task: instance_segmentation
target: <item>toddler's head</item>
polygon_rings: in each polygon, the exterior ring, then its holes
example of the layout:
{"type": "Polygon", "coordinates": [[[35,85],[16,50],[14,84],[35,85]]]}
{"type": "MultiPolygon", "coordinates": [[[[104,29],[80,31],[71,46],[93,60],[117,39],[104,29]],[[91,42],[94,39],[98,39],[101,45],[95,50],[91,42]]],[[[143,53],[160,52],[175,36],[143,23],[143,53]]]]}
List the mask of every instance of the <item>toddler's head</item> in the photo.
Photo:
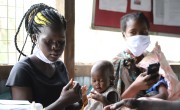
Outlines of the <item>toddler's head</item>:
{"type": "Polygon", "coordinates": [[[104,92],[111,84],[113,84],[114,77],[113,73],[114,75],[114,69],[112,63],[108,61],[104,60],[99,60],[101,61],[97,61],[93,66],[91,70],[91,82],[94,89],[95,90],[100,93],[104,92]]]}

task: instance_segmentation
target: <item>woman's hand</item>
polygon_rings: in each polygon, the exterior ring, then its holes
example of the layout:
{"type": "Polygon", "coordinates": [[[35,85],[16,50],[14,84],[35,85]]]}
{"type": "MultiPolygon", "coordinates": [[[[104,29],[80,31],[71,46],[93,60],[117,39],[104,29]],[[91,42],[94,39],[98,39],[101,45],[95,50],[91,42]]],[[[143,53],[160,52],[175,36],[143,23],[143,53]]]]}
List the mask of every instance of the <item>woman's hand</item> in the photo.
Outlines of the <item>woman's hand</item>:
{"type": "Polygon", "coordinates": [[[53,103],[47,107],[46,106],[46,110],[63,110],[70,105],[74,104],[76,102],[80,101],[82,95],[81,92],[81,86],[75,81],[74,81],[71,79],[67,85],[63,87],[60,97],[53,103]]]}
{"type": "Polygon", "coordinates": [[[142,73],[141,73],[131,85],[125,90],[121,96],[121,99],[129,98],[133,98],[134,97],[142,90],[146,90],[148,89],[154,84],[158,81],[159,77],[159,75],[157,74],[149,75],[148,76],[146,72],[142,73]]]}
{"type": "Polygon", "coordinates": [[[61,93],[60,98],[61,101],[65,102],[65,105],[70,105],[74,103],[79,101],[81,99],[82,95],[81,90],[81,86],[75,81],[74,81],[71,79],[68,84],[64,87],[61,93]]]}
{"type": "Polygon", "coordinates": [[[145,72],[143,73],[141,73],[132,84],[132,86],[133,86],[140,91],[141,90],[147,90],[148,89],[154,84],[158,81],[159,75],[157,74],[151,75],[147,75],[147,73],[145,72]]]}
{"type": "Polygon", "coordinates": [[[113,109],[117,109],[123,107],[127,107],[133,109],[137,108],[139,104],[139,101],[133,98],[128,98],[130,99],[124,99],[119,102],[116,103],[110,106],[110,109],[115,110],[113,109]]]}
{"type": "Polygon", "coordinates": [[[112,110],[121,109],[119,108],[125,107],[133,109],[138,108],[139,104],[139,101],[133,98],[127,98],[129,99],[124,99],[114,104],[106,106],[105,108],[104,106],[104,110],[112,110]]]}

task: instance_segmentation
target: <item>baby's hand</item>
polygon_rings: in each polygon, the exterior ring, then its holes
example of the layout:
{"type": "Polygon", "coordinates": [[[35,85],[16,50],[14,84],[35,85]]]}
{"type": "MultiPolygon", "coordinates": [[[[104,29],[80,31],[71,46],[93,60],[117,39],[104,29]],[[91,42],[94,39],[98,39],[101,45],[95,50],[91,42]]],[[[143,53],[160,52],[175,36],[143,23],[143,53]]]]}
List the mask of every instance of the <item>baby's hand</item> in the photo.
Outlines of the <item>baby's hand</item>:
{"type": "Polygon", "coordinates": [[[85,85],[81,87],[82,95],[82,96],[86,96],[88,91],[88,87],[87,89],[86,85],[85,85]]]}
{"type": "Polygon", "coordinates": [[[85,85],[81,87],[82,96],[82,100],[84,104],[87,100],[87,94],[88,90],[86,86],[87,85],[85,85]]]}
{"type": "Polygon", "coordinates": [[[98,101],[101,101],[102,103],[103,97],[100,93],[99,93],[92,91],[91,92],[90,98],[92,98],[98,101]]]}

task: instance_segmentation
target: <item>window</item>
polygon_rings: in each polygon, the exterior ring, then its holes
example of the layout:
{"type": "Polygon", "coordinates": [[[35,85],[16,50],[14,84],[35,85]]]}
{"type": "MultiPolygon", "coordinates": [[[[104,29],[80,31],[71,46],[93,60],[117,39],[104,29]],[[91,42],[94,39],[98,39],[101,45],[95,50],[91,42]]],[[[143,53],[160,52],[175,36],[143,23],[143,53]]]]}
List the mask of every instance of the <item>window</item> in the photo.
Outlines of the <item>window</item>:
{"type": "MultiPolygon", "coordinates": [[[[16,49],[14,43],[14,37],[20,22],[24,14],[31,5],[37,3],[44,3],[54,7],[56,6],[56,0],[0,0],[0,8],[1,12],[0,17],[0,64],[14,64],[17,62],[19,55],[19,54],[16,49]]],[[[27,33],[25,32],[24,23],[23,23],[22,27],[19,33],[17,38],[17,42],[19,49],[21,49],[24,43],[25,38],[27,33]]],[[[31,47],[31,40],[29,36],[23,52],[28,55],[30,55],[31,47]]]]}

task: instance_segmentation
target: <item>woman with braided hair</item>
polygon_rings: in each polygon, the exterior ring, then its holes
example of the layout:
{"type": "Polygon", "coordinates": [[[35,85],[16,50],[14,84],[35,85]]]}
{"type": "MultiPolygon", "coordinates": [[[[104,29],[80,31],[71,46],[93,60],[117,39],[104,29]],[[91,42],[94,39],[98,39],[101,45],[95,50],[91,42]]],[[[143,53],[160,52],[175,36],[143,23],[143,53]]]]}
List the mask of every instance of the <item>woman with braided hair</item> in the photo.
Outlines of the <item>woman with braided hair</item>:
{"type": "Polygon", "coordinates": [[[40,3],[41,4],[36,4],[31,6],[30,8],[25,14],[22,19],[17,31],[15,35],[15,45],[18,51],[22,55],[26,56],[22,51],[18,48],[16,39],[22,24],[25,19],[25,25],[27,36],[31,37],[32,43],[33,44],[32,49],[32,55],[20,60],[18,63],[13,66],[6,84],[7,87],[10,87],[12,95],[12,100],[29,100],[30,102],[34,101],[37,103],[41,103],[47,109],[53,110],[57,110],[66,109],[66,110],[79,107],[80,103],[75,103],[81,100],[81,86],[76,82],[72,80],[68,81],[68,73],[66,68],[63,62],[58,59],[62,55],[66,42],[66,21],[64,17],[59,14],[57,10],[44,4],[40,3]]]}

